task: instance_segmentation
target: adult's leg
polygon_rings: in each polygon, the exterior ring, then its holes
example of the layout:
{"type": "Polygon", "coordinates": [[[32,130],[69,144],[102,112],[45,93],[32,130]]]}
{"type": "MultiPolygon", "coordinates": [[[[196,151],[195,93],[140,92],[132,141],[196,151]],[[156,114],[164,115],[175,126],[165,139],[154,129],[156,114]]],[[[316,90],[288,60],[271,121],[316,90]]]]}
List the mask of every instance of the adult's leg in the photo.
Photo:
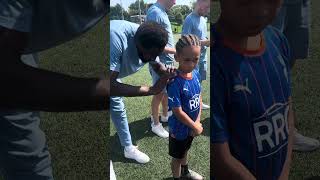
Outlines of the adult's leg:
{"type": "MultiPolygon", "coordinates": [[[[293,68],[297,59],[305,59],[308,57],[309,49],[309,42],[310,20],[310,0],[304,0],[299,3],[287,5],[283,5],[276,19],[273,24],[277,28],[282,32],[283,32],[288,40],[290,46],[291,52],[291,56],[290,65],[291,69],[293,68]]],[[[319,148],[320,144],[318,140],[316,139],[304,136],[296,131],[295,129],[293,141],[294,140],[293,146],[293,150],[300,151],[311,151],[319,148]]],[[[296,114],[295,117],[295,121],[297,121],[296,114]]]]}
{"type": "Polygon", "coordinates": [[[127,118],[126,111],[123,101],[123,98],[121,97],[112,96],[110,99],[110,107],[111,117],[112,121],[116,128],[120,141],[121,145],[125,147],[126,146],[131,146],[132,144],[131,136],[130,132],[127,118]]]}
{"type": "Polygon", "coordinates": [[[150,160],[148,156],[144,153],[140,151],[139,151],[137,147],[132,145],[131,134],[130,134],[128,122],[125,108],[122,97],[116,97],[114,96],[110,98],[110,104],[111,118],[116,128],[120,141],[121,145],[124,146],[124,155],[126,158],[133,159],[140,163],[146,163],[150,160]]]}
{"type": "MultiPolygon", "coordinates": [[[[167,92],[163,91],[162,92],[152,97],[151,106],[151,130],[157,135],[163,138],[165,138],[169,137],[169,133],[165,130],[160,122],[159,117],[159,113],[160,105],[163,100],[166,96],[165,97],[165,93],[167,92]]],[[[158,81],[160,77],[159,76],[153,69],[149,64],[149,71],[152,77],[152,83],[154,84],[158,81]]],[[[162,104],[164,109],[165,109],[169,108],[165,105],[167,104],[162,104]]]]}
{"type": "MultiPolygon", "coordinates": [[[[4,176],[6,179],[21,180],[29,179],[36,180],[51,180],[53,179],[51,163],[51,159],[46,142],[45,136],[44,132],[40,128],[40,113],[21,110],[16,110],[0,109],[0,148],[0,167],[4,176]]],[[[22,61],[35,67],[37,66],[37,55],[33,54],[34,55],[26,55],[22,56],[22,61]]]]}

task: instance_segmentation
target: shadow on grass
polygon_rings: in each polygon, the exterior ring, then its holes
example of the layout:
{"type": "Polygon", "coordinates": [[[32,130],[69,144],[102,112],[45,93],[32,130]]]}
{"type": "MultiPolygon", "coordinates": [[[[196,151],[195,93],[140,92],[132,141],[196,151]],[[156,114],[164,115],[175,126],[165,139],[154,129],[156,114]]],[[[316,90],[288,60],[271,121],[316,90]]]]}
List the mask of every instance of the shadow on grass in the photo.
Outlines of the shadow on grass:
{"type": "MultiPolygon", "coordinates": [[[[150,123],[150,119],[149,117],[137,121],[131,122],[129,125],[133,143],[134,145],[138,144],[136,142],[146,137],[151,137],[156,136],[151,130],[150,123]]],[[[121,146],[118,135],[116,132],[113,136],[110,136],[110,158],[113,162],[134,163],[138,163],[134,160],[128,159],[124,157],[123,147],[121,146]]],[[[210,136],[210,118],[207,118],[201,121],[203,125],[204,129],[202,135],[206,136],[210,136]]],[[[165,127],[169,126],[168,125],[167,123],[163,123],[164,128],[165,127]]]]}

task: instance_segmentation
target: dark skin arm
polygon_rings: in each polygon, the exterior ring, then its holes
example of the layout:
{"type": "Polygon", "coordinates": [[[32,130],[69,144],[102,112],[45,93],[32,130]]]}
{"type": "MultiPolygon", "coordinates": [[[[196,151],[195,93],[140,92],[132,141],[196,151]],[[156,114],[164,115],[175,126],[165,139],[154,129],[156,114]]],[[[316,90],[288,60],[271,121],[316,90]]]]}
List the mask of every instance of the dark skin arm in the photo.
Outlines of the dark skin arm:
{"type": "Polygon", "coordinates": [[[154,86],[143,86],[145,85],[139,86],[135,86],[118,82],[117,80],[119,72],[114,71],[110,71],[111,76],[110,77],[110,82],[111,90],[110,92],[112,96],[122,96],[129,97],[140,96],[144,96],[155,95],[159,93],[164,89],[168,82],[170,78],[171,78],[176,75],[175,74],[176,69],[173,67],[166,67],[161,63],[154,62],[150,62],[151,65],[154,70],[160,75],[160,79],[158,80],[154,86]]]}
{"type": "Polygon", "coordinates": [[[155,95],[160,93],[166,86],[170,78],[176,76],[176,70],[174,67],[163,65],[165,64],[154,61],[150,61],[149,64],[151,65],[155,72],[159,74],[160,78],[155,84],[154,86],[144,86],[146,85],[139,86],[135,86],[118,82],[117,80],[119,73],[119,72],[114,71],[110,71],[110,84],[111,88],[110,93],[113,96],[122,96],[129,97],[144,96],[155,95]]]}
{"type": "Polygon", "coordinates": [[[109,90],[107,78],[78,78],[58,73],[48,71],[31,67],[22,63],[20,59],[22,51],[27,43],[27,33],[15,31],[0,27],[0,81],[1,85],[0,92],[0,108],[9,109],[20,109],[59,112],[84,111],[95,110],[106,110],[109,106],[109,90]]]}

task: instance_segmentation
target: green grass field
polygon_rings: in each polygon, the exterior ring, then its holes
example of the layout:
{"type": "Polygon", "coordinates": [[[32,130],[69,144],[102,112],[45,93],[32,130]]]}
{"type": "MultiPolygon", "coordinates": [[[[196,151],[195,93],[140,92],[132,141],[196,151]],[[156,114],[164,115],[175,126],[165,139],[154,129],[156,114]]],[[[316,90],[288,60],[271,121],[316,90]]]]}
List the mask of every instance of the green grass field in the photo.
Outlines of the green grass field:
{"type": "MultiPolygon", "coordinates": [[[[318,12],[320,11],[320,1],[316,0],[311,0],[311,9],[312,15],[311,34],[310,55],[307,60],[298,60],[298,61],[292,73],[292,85],[293,99],[297,117],[295,124],[299,131],[303,134],[309,136],[314,137],[319,139],[320,119],[320,114],[319,110],[320,104],[320,62],[319,64],[320,56],[320,16],[318,12]]],[[[308,153],[301,153],[293,152],[293,161],[290,173],[290,180],[302,180],[310,176],[320,175],[320,150],[308,153]]],[[[215,21],[219,12],[219,5],[215,2],[211,8],[213,22],[215,21]]]]}
{"type": "MultiPolygon", "coordinates": [[[[42,122],[41,126],[46,134],[50,153],[52,157],[53,169],[55,179],[105,179],[108,175],[108,162],[107,151],[109,131],[109,124],[107,120],[109,116],[107,113],[99,112],[83,112],[81,113],[42,113],[42,122]]],[[[49,50],[40,53],[40,67],[54,71],[61,72],[80,77],[97,77],[107,71],[106,56],[106,44],[108,36],[106,36],[106,21],[103,20],[91,30],[80,37],[65,44],[49,50]]]]}

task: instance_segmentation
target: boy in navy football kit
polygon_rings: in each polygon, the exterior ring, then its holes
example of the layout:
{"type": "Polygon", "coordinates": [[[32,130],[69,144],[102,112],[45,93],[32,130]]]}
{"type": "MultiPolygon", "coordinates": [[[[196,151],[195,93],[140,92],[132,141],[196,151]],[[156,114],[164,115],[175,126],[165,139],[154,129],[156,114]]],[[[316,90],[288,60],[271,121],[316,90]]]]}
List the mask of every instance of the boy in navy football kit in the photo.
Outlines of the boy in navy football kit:
{"type": "Polygon", "coordinates": [[[211,95],[212,99],[211,134],[213,169],[213,176],[217,179],[246,179],[271,180],[288,179],[292,148],[292,135],[294,126],[291,105],[290,76],[290,50],[286,38],[275,28],[268,26],[276,15],[281,2],[280,0],[269,1],[257,0],[224,0],[220,1],[222,10],[218,22],[212,26],[211,33],[215,40],[212,50],[212,90],[211,95]]]}
{"type": "Polygon", "coordinates": [[[198,62],[199,62],[201,46],[198,37],[194,35],[182,35],[176,45],[177,54],[175,56],[175,60],[179,63],[178,74],[167,87],[168,95],[168,100],[169,110],[172,110],[173,114],[169,118],[169,154],[172,158],[171,167],[174,180],[175,179],[185,178],[194,179],[203,179],[203,177],[194,171],[188,169],[187,160],[187,153],[192,143],[194,136],[201,135],[203,128],[200,122],[201,108],[201,88],[199,79],[200,75],[195,68],[198,62]]]}

